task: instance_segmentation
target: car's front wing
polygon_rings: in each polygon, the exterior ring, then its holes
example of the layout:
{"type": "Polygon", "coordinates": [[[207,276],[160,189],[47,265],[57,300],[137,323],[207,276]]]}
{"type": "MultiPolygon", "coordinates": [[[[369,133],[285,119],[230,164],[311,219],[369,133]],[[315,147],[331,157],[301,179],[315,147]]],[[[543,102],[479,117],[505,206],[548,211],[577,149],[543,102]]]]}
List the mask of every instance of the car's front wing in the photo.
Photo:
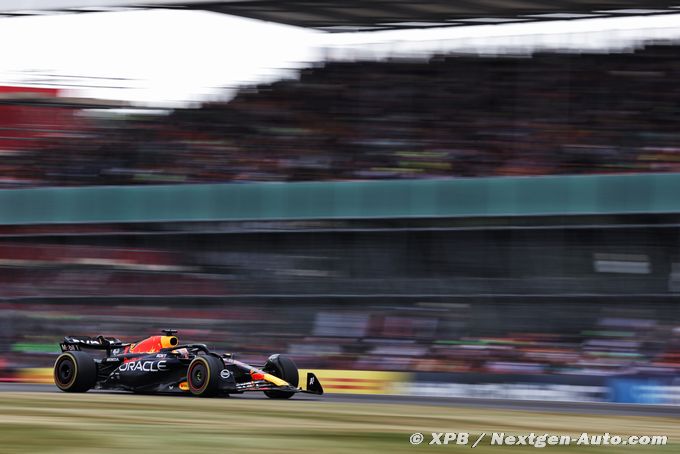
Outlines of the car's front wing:
{"type": "Polygon", "coordinates": [[[232,386],[235,385],[237,392],[258,391],[273,391],[299,392],[319,395],[323,395],[323,388],[317,377],[311,372],[307,373],[305,388],[294,386],[282,379],[262,370],[231,358],[223,358],[225,365],[225,370],[235,367],[248,374],[253,380],[242,382],[232,382],[232,386]]]}

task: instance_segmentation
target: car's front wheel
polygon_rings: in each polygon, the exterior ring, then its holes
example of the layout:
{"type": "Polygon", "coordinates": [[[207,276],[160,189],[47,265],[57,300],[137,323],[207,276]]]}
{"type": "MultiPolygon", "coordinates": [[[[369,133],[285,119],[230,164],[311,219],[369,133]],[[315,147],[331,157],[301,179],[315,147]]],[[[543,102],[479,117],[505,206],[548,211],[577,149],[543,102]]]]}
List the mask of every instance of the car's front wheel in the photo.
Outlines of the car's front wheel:
{"type": "Polygon", "coordinates": [[[85,392],[95,386],[97,377],[97,366],[93,358],[85,352],[76,351],[62,353],[57,359],[54,366],[54,381],[58,388],[66,392],[85,392]]]}
{"type": "MultiPolygon", "coordinates": [[[[269,357],[262,371],[264,371],[284,380],[294,387],[297,387],[299,382],[299,374],[297,366],[289,357],[276,354],[269,357]]],[[[279,399],[287,399],[293,396],[296,392],[272,390],[270,391],[264,391],[265,395],[270,398],[279,399]]]]}

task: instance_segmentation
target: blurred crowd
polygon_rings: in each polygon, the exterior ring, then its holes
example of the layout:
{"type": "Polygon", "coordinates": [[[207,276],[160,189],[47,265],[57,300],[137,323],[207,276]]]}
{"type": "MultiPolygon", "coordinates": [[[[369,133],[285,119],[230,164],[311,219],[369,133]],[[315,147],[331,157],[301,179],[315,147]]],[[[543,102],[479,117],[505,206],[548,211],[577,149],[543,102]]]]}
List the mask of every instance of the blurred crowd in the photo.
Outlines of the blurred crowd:
{"type": "Polygon", "coordinates": [[[179,327],[181,340],[206,343],[216,350],[237,353],[239,358],[257,363],[273,352],[288,353],[303,367],[322,369],[341,369],[522,375],[641,376],[673,376],[680,373],[680,323],[654,317],[654,310],[625,310],[614,304],[601,304],[596,314],[578,327],[547,329],[540,320],[545,314],[535,313],[528,305],[516,304],[505,309],[487,305],[403,303],[399,305],[349,303],[332,308],[322,301],[283,305],[274,301],[268,302],[169,305],[161,303],[120,302],[113,304],[76,304],[4,303],[0,305],[2,320],[0,360],[0,377],[9,379],[22,367],[50,367],[58,351],[58,343],[64,335],[114,336],[132,342],[157,333],[161,328],[179,327]],[[513,311],[523,311],[525,332],[515,332],[509,323],[497,322],[513,311]],[[480,325],[474,316],[483,313],[488,321],[480,325]]]}
{"type": "Polygon", "coordinates": [[[217,349],[239,353],[246,360],[257,362],[275,351],[290,354],[302,367],[502,375],[568,376],[677,375],[680,371],[680,308],[677,304],[677,272],[678,228],[592,228],[575,229],[371,232],[211,233],[171,234],[89,233],[2,239],[0,249],[0,378],[11,379],[24,367],[49,367],[58,351],[58,342],[64,335],[107,335],[133,342],[166,328],[178,328],[186,341],[205,342],[217,349]]]}
{"type": "Polygon", "coordinates": [[[537,54],[530,57],[485,57],[451,56],[428,61],[332,62],[302,71],[298,79],[242,89],[232,101],[154,115],[109,116],[92,118],[72,108],[0,105],[2,186],[146,184],[471,177],[484,176],[642,172],[673,172],[680,169],[679,129],[680,71],[677,45],[654,45],[630,54],[537,54]]]}

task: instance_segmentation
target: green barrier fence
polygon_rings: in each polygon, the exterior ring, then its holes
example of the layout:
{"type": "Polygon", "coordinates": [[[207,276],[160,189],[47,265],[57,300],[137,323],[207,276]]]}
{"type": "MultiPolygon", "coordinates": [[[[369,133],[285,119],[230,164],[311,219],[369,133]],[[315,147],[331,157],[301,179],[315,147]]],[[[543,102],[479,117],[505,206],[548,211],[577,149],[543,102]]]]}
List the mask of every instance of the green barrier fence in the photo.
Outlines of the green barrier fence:
{"type": "Polygon", "coordinates": [[[55,188],[16,189],[0,191],[0,224],[23,224],[186,221],[259,220],[438,217],[570,215],[596,214],[663,213],[680,212],[680,174],[637,174],[633,175],[605,175],[479,178],[438,180],[395,180],[387,181],[275,183],[55,188]]]}

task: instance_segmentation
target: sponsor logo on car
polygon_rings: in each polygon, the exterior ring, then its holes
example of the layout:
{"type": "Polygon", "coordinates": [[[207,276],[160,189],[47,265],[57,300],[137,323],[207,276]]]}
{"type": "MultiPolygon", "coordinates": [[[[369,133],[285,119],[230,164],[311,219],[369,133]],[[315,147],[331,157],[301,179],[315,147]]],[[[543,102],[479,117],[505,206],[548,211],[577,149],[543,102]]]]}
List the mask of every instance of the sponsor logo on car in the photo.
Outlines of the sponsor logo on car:
{"type": "Polygon", "coordinates": [[[160,361],[137,361],[125,363],[120,366],[118,370],[122,372],[133,371],[156,372],[163,371],[167,370],[167,361],[162,360],[160,361]]]}
{"type": "Polygon", "coordinates": [[[81,343],[89,345],[96,345],[94,346],[102,345],[100,341],[91,339],[86,339],[70,338],[69,341],[75,343],[81,343]]]}
{"type": "Polygon", "coordinates": [[[229,379],[231,376],[231,372],[227,369],[223,369],[220,373],[221,378],[224,379],[229,379]]]}
{"type": "Polygon", "coordinates": [[[80,349],[80,347],[78,345],[74,344],[68,344],[64,343],[60,344],[61,351],[79,351],[80,349]]]}

